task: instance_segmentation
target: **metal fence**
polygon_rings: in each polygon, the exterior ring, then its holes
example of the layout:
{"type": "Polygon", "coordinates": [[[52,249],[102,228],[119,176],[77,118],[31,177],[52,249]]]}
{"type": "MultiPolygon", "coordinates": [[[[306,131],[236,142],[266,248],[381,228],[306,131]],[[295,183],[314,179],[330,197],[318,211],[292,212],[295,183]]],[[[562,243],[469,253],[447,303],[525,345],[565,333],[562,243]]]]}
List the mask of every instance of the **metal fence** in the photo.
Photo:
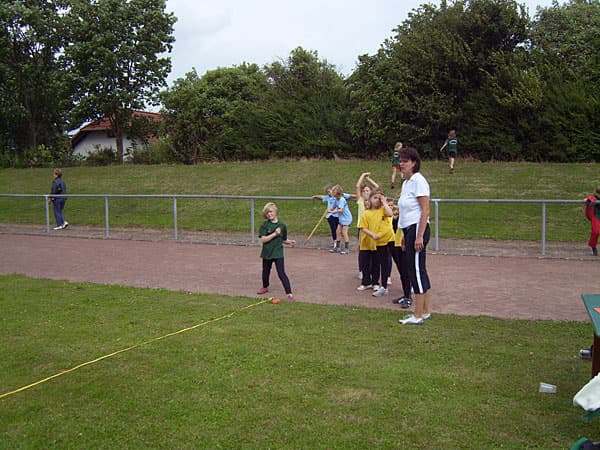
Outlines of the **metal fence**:
{"type": "MultiPolygon", "coordinates": [[[[91,198],[104,199],[104,238],[110,238],[110,200],[123,198],[142,199],[170,199],[172,203],[172,214],[173,236],[175,240],[179,240],[178,215],[178,199],[222,199],[245,200],[249,201],[249,228],[250,240],[253,244],[256,242],[255,211],[256,200],[263,201],[267,200],[272,201],[286,200],[303,201],[315,201],[310,197],[261,196],[219,195],[209,195],[199,194],[191,195],[175,194],[153,195],[113,194],[71,194],[64,196],[71,198],[91,198]]],[[[583,200],[532,200],[510,199],[430,199],[433,206],[433,217],[434,251],[440,251],[440,221],[444,221],[439,212],[440,204],[483,204],[527,204],[536,205],[540,208],[541,216],[540,251],[542,256],[546,256],[547,236],[547,206],[554,204],[582,204],[583,200]]],[[[0,194],[0,197],[22,197],[39,198],[44,201],[45,215],[45,233],[50,234],[50,210],[48,202],[49,194],[0,194]]],[[[61,197],[61,195],[54,195],[54,197],[61,197]]]]}

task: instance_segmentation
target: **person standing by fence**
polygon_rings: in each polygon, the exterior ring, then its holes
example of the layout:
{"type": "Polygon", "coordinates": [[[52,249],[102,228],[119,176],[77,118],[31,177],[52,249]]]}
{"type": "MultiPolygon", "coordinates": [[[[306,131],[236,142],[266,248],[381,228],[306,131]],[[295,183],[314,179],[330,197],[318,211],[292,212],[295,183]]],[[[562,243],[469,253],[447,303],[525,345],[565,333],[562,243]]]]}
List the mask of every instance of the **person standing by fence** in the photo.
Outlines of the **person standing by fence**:
{"type": "Polygon", "coordinates": [[[67,228],[69,225],[64,216],[64,209],[66,201],[66,197],[56,197],[52,195],[66,195],[67,191],[67,187],[65,182],[62,178],[62,172],[59,168],[53,170],[53,179],[51,187],[51,195],[48,199],[48,204],[53,203],[53,210],[56,223],[54,230],[59,230],[67,228]]]}
{"type": "Polygon", "coordinates": [[[600,186],[598,186],[595,195],[588,196],[585,201],[585,210],[586,216],[591,223],[591,231],[588,243],[594,256],[598,255],[597,245],[600,234],[600,186]]]}

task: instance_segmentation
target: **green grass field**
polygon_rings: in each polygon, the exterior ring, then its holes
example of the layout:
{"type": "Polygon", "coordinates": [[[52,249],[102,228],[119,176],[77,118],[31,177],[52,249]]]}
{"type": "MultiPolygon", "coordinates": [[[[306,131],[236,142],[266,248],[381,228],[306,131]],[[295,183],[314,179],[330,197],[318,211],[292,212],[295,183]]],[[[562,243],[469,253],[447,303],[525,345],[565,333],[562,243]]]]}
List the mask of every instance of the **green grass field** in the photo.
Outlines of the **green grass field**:
{"type": "Polygon", "coordinates": [[[400,327],[396,323],[400,313],[386,310],[301,304],[264,304],[245,310],[255,299],[31,279],[20,276],[0,276],[1,339],[0,354],[0,395],[104,355],[216,318],[223,318],[187,332],[141,346],[0,399],[0,447],[25,449],[188,448],[545,448],[567,448],[582,435],[599,438],[598,424],[581,420],[582,410],[572,405],[572,397],[589,378],[590,364],[578,359],[578,349],[590,343],[590,324],[435,315],[424,327],[400,327]],[[539,381],[558,385],[557,394],[539,394],[539,381]]]}
{"type": "MultiPolygon", "coordinates": [[[[391,173],[388,161],[322,161],[310,160],[203,164],[195,166],[129,166],[65,168],[64,176],[71,194],[213,194],[308,197],[313,194],[320,194],[327,183],[340,183],[347,192],[354,193],[356,181],[362,171],[370,171],[389,196],[399,196],[399,188],[392,190],[388,187],[391,173]]],[[[433,199],[539,199],[583,200],[600,183],[600,164],[483,163],[459,161],[455,175],[449,175],[446,163],[441,161],[424,161],[422,171],[430,183],[433,199]]],[[[440,238],[485,238],[539,240],[541,235],[541,206],[526,204],[466,204],[442,203],[439,210],[440,238]]],[[[215,200],[179,199],[178,204],[178,225],[182,230],[246,232],[250,229],[250,200],[215,200]]],[[[118,227],[171,228],[172,224],[172,199],[112,199],[110,203],[110,225],[118,227]]],[[[588,223],[584,216],[582,204],[548,205],[547,218],[547,239],[557,241],[582,241],[587,239],[588,223]]],[[[0,169],[3,186],[2,193],[44,194],[48,192],[51,181],[51,169],[0,169]]],[[[324,210],[324,205],[317,201],[279,201],[280,214],[292,234],[308,235],[324,210]]],[[[41,198],[0,198],[0,222],[44,224],[45,220],[44,204],[41,198]]],[[[66,215],[72,224],[103,226],[104,222],[104,199],[72,198],[67,203],[66,215]]],[[[264,202],[256,203],[255,223],[260,224],[260,211],[264,202]]],[[[327,235],[327,228],[324,224],[318,232],[327,235]]]]}

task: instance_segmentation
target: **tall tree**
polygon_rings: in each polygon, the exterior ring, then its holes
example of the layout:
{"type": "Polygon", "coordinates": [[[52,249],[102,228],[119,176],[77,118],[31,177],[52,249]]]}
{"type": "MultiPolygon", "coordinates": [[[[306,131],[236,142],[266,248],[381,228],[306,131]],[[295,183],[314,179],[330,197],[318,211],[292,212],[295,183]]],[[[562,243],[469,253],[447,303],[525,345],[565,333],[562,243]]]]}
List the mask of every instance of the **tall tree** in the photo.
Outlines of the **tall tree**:
{"type": "Polygon", "coordinates": [[[64,19],[66,4],[62,1],[32,0],[23,1],[11,0],[2,0],[0,10],[0,142],[14,153],[42,145],[53,147],[60,141],[64,128],[64,119],[70,104],[70,97],[65,80],[62,62],[59,57],[66,44],[67,31],[64,19]]]}
{"type": "Polygon", "coordinates": [[[118,159],[123,162],[123,137],[130,123],[133,110],[143,108],[146,103],[155,104],[160,88],[166,85],[166,78],[171,68],[170,58],[164,54],[171,52],[173,40],[173,26],[176,20],[173,14],[165,12],[165,0],[73,0],[69,15],[73,32],[72,41],[65,53],[72,66],[70,72],[75,90],[74,106],[71,119],[74,124],[108,116],[115,135],[118,159]]]}
{"type": "Polygon", "coordinates": [[[335,66],[319,58],[318,53],[298,47],[292,51],[286,60],[278,61],[264,67],[265,74],[273,87],[273,109],[279,116],[285,129],[280,145],[281,151],[285,151],[285,156],[322,156],[331,157],[337,152],[343,151],[348,147],[349,137],[346,132],[346,117],[348,110],[348,101],[343,77],[336,71],[335,66]]]}
{"type": "Polygon", "coordinates": [[[264,102],[267,92],[271,89],[264,74],[256,64],[243,64],[236,67],[215,69],[200,78],[194,70],[182,78],[175,81],[173,86],[161,93],[167,128],[178,160],[187,164],[210,160],[243,159],[266,156],[273,143],[268,137],[268,122],[272,114],[264,102]]]}

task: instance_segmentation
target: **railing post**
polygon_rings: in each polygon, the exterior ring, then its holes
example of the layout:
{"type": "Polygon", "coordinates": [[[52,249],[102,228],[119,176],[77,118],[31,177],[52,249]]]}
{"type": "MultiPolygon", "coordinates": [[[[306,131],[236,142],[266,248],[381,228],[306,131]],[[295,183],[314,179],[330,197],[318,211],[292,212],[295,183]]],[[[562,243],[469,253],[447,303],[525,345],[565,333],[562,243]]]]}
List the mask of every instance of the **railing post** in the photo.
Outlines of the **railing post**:
{"type": "Polygon", "coordinates": [[[546,256],[546,202],[542,201],[542,249],[541,247],[542,256],[546,256]]]}
{"type": "Polygon", "coordinates": [[[46,234],[49,234],[50,230],[49,211],[49,199],[48,195],[44,195],[45,212],[46,230],[46,234]]]}
{"type": "Polygon", "coordinates": [[[177,197],[173,195],[173,207],[174,227],[174,239],[178,241],[178,228],[177,209],[177,197]]]}
{"type": "Polygon", "coordinates": [[[251,199],[250,218],[250,223],[251,241],[253,245],[255,242],[255,225],[254,221],[255,213],[255,199],[253,198],[251,199]]]}
{"type": "Polygon", "coordinates": [[[105,238],[109,240],[110,235],[109,228],[109,212],[108,197],[106,194],[104,197],[105,221],[105,238]]]}
{"type": "Polygon", "coordinates": [[[436,200],[434,200],[435,220],[434,227],[435,225],[435,252],[439,251],[439,202],[436,198],[436,200]]]}

